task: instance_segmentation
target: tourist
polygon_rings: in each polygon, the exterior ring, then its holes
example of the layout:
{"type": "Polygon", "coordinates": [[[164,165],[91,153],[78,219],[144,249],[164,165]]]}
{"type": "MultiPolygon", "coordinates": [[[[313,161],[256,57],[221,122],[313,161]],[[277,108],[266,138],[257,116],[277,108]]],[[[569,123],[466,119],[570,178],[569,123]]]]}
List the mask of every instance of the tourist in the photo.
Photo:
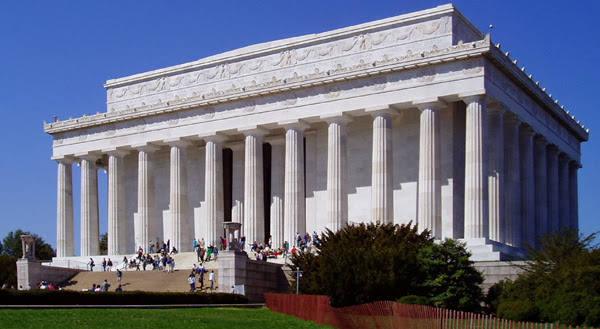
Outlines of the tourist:
{"type": "Polygon", "coordinates": [[[103,292],[107,292],[109,287],[110,287],[110,285],[107,281],[106,278],[103,283],[101,285],[101,291],[103,292]]]}
{"type": "Polygon", "coordinates": [[[170,251],[170,239],[168,239],[167,241],[166,248],[167,253],[169,249],[170,251]]]}
{"type": "Polygon", "coordinates": [[[210,290],[212,291],[214,286],[214,282],[215,276],[214,271],[210,271],[212,272],[209,275],[209,279],[211,286],[210,285],[210,290]]]}
{"type": "Polygon", "coordinates": [[[113,263],[112,262],[110,258],[109,258],[107,262],[107,270],[110,271],[112,270],[113,263]]]}
{"type": "Polygon", "coordinates": [[[102,292],[100,285],[98,285],[100,284],[96,285],[96,289],[93,291],[98,292],[102,292]]]}
{"type": "Polygon", "coordinates": [[[284,257],[287,257],[288,255],[289,249],[289,245],[288,241],[285,241],[283,247],[283,253],[284,257]]]}
{"type": "Polygon", "coordinates": [[[122,286],[120,283],[117,288],[116,287],[115,292],[121,292],[122,290],[122,286]]]}
{"type": "Polygon", "coordinates": [[[200,262],[202,261],[201,257],[202,249],[203,248],[197,247],[196,251],[197,253],[197,261],[200,262]]]}
{"type": "Polygon", "coordinates": [[[230,293],[235,294],[236,293],[235,286],[232,285],[231,288],[230,293]]]}
{"type": "Polygon", "coordinates": [[[224,247],[224,241],[223,237],[220,237],[220,242],[219,247],[222,251],[224,247]]]}
{"type": "Polygon", "coordinates": [[[128,262],[128,260],[126,256],[124,256],[123,261],[123,267],[126,271],[127,270],[128,262]]]}
{"type": "MultiPolygon", "coordinates": [[[[93,284],[92,288],[91,289],[91,290],[93,293],[96,289],[96,284],[93,284]]],[[[46,289],[46,288],[43,284],[44,288],[39,287],[41,288],[39,289],[46,289]]]]}
{"type": "Polygon", "coordinates": [[[210,261],[212,250],[212,246],[209,246],[207,250],[205,261],[207,262],[210,261]]]}
{"type": "Polygon", "coordinates": [[[136,258],[135,261],[135,263],[136,271],[140,271],[140,258],[136,258]]]}
{"type": "Polygon", "coordinates": [[[202,238],[200,242],[200,247],[204,249],[205,249],[206,245],[205,244],[204,238],[202,238]]]}
{"type": "Polygon", "coordinates": [[[153,253],[154,251],[154,245],[152,240],[150,240],[149,245],[149,253],[153,253]]]}
{"type": "Polygon", "coordinates": [[[193,241],[193,251],[196,252],[197,245],[197,241],[195,238],[193,241]]]}
{"type": "Polygon", "coordinates": [[[205,271],[203,267],[200,272],[199,278],[198,281],[200,284],[200,290],[203,290],[204,288],[204,275],[205,271]]]}
{"type": "Polygon", "coordinates": [[[103,271],[106,271],[107,263],[106,258],[103,258],[102,267],[103,267],[103,271]]]}
{"type": "Polygon", "coordinates": [[[88,264],[91,272],[92,271],[93,271],[94,264],[94,260],[91,258],[90,257],[90,262],[88,264]]]}
{"type": "Polygon", "coordinates": [[[297,231],[296,233],[296,247],[299,247],[302,239],[299,233],[297,231]]]}
{"type": "Polygon", "coordinates": [[[193,273],[189,275],[188,280],[188,281],[190,285],[190,292],[194,292],[195,290],[195,284],[196,278],[195,280],[195,276],[193,273]]]}
{"type": "Polygon", "coordinates": [[[245,243],[246,239],[244,235],[242,235],[240,239],[241,246],[240,247],[241,250],[244,250],[245,246],[245,243]]]}
{"type": "Polygon", "coordinates": [[[214,260],[217,261],[218,259],[218,253],[219,249],[216,247],[213,248],[214,260]]]}
{"type": "Polygon", "coordinates": [[[119,283],[121,283],[122,273],[122,271],[121,270],[117,268],[117,279],[119,283]]]}

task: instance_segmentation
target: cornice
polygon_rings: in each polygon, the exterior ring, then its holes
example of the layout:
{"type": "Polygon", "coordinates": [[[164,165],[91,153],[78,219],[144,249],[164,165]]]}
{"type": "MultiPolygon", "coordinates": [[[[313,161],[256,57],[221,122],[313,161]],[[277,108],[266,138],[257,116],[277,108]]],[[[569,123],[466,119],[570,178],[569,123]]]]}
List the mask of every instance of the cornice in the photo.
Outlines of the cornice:
{"type": "Polygon", "coordinates": [[[180,99],[176,97],[175,99],[159,103],[109,112],[98,113],[94,115],[50,123],[44,123],[44,129],[46,133],[52,134],[95,126],[165,113],[213,105],[228,102],[246,100],[248,108],[255,106],[252,98],[294,90],[362,78],[377,76],[383,74],[472,58],[480,56],[490,51],[490,42],[488,36],[485,39],[467,43],[460,42],[456,45],[444,48],[438,48],[434,46],[431,50],[414,53],[408,51],[406,55],[391,57],[385,55],[378,60],[368,63],[362,61],[343,67],[339,66],[334,70],[320,71],[303,75],[281,76],[267,82],[243,86],[180,99]]]}

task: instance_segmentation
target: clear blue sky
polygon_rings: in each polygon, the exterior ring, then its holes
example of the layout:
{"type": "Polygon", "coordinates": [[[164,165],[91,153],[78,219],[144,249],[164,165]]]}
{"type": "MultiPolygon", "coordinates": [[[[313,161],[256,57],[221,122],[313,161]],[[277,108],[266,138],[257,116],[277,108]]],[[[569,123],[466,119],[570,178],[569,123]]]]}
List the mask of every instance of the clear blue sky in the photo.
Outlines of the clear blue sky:
{"type": "MultiPolygon", "coordinates": [[[[0,165],[0,238],[18,228],[35,232],[56,247],[56,164],[51,159],[51,137],[43,132],[42,122],[56,115],[63,119],[106,111],[106,92],[102,85],[107,80],[187,62],[252,44],[330,30],[429,8],[446,3],[438,0],[405,1],[326,1],[268,1],[27,1],[0,1],[0,112],[4,126],[0,131],[0,137],[3,142],[0,165]]],[[[460,11],[484,33],[491,32],[493,42],[497,43],[523,66],[590,130],[590,141],[582,145],[582,168],[579,173],[579,195],[580,227],[585,234],[600,230],[600,223],[595,207],[598,203],[600,157],[596,132],[600,130],[600,119],[595,98],[600,92],[598,81],[600,60],[597,14],[600,10],[600,1],[512,0],[454,1],[460,11]]],[[[78,252],[79,219],[79,171],[74,168],[74,183],[76,252],[78,252]]],[[[106,208],[100,207],[101,231],[106,232],[106,208]]],[[[106,174],[99,172],[100,189],[106,190],[106,174]]],[[[106,195],[103,191],[100,202],[106,206],[106,195]]]]}

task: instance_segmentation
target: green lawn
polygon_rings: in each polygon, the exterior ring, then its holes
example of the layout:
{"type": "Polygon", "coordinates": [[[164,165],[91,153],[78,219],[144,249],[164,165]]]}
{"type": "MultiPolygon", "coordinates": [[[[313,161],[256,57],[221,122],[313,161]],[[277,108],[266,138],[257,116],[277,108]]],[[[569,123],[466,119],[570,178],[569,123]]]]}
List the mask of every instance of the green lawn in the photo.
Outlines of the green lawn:
{"type": "Polygon", "coordinates": [[[326,326],[321,326],[314,323],[300,320],[294,317],[272,312],[266,309],[216,308],[201,308],[193,309],[186,309],[4,309],[0,310],[0,328],[41,328],[45,329],[77,327],[96,328],[200,328],[258,328],[262,329],[271,328],[331,328],[326,326]]]}

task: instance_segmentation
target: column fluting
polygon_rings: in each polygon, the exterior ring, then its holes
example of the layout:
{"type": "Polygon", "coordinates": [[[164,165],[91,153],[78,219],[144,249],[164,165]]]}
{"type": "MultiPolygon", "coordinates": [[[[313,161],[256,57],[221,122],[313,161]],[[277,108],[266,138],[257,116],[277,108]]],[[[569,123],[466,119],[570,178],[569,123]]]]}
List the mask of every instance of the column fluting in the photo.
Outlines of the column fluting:
{"type": "Polygon", "coordinates": [[[269,140],[271,147],[271,192],[270,215],[270,229],[273,245],[272,247],[277,248],[283,247],[283,244],[285,240],[284,225],[284,204],[285,182],[285,138],[278,138],[269,140]]]}
{"type": "Polygon", "coordinates": [[[263,158],[262,137],[266,131],[258,130],[245,131],[245,174],[244,197],[244,217],[246,225],[244,229],[248,245],[255,241],[258,243],[265,243],[264,212],[263,166],[263,158]]]}
{"type": "Polygon", "coordinates": [[[97,172],[96,157],[90,156],[81,158],[81,233],[80,256],[91,256],[99,254],[99,224],[98,201],[97,178],[97,172]]]}
{"type": "Polygon", "coordinates": [[[170,143],[170,206],[171,240],[171,246],[178,248],[178,251],[183,252],[192,251],[192,245],[190,237],[191,233],[189,229],[188,202],[186,163],[186,152],[187,142],[180,140],[170,143]]]}
{"type": "Polygon", "coordinates": [[[540,237],[548,233],[548,192],[547,169],[547,142],[541,134],[534,137],[534,153],[535,175],[535,190],[536,198],[535,196],[536,212],[535,218],[536,226],[536,236],[540,237]]]}
{"type": "Polygon", "coordinates": [[[288,241],[291,246],[295,244],[296,233],[302,234],[306,229],[305,206],[304,169],[304,131],[308,126],[300,122],[298,123],[285,125],[286,133],[285,158],[285,178],[284,207],[284,221],[285,241],[288,241]]]}
{"type": "Polygon", "coordinates": [[[504,243],[506,238],[506,216],[507,216],[505,204],[506,203],[505,194],[506,182],[504,156],[505,151],[504,142],[505,138],[504,133],[504,116],[505,110],[501,105],[497,105],[488,109],[488,126],[489,130],[488,137],[488,181],[489,215],[489,239],[499,242],[504,243]]]}
{"type": "Polygon", "coordinates": [[[389,223],[393,223],[393,173],[392,134],[391,123],[393,112],[387,108],[370,113],[373,117],[372,156],[372,174],[371,197],[371,222],[389,223]]]}
{"type": "Polygon", "coordinates": [[[549,145],[547,151],[547,172],[548,204],[548,226],[549,232],[554,232],[559,230],[559,200],[560,202],[559,193],[559,186],[558,163],[558,148],[554,145],[549,145]]]}
{"type": "Polygon", "coordinates": [[[570,228],[577,230],[579,229],[578,216],[578,169],[581,167],[579,163],[575,161],[571,161],[569,168],[569,180],[570,210],[570,228]]]}
{"type": "Polygon", "coordinates": [[[135,247],[143,246],[145,251],[150,241],[157,237],[157,223],[158,219],[156,215],[156,204],[154,188],[154,184],[153,153],[159,148],[152,145],[145,145],[137,148],[138,152],[138,175],[137,198],[138,202],[137,207],[137,216],[135,216],[136,222],[134,226],[135,232],[135,247]]]}
{"type": "Polygon", "coordinates": [[[223,201],[223,175],[222,152],[222,144],[225,139],[223,136],[218,135],[205,138],[206,143],[205,152],[206,150],[205,165],[205,194],[207,230],[206,235],[206,240],[207,246],[213,245],[218,246],[219,242],[219,238],[223,233],[224,206],[223,201]]]}
{"type": "Polygon", "coordinates": [[[466,112],[465,173],[465,238],[488,238],[489,229],[488,204],[488,161],[486,144],[487,140],[487,109],[486,98],[482,95],[466,97],[464,100],[467,105],[466,112]]]}
{"type": "Polygon", "coordinates": [[[58,165],[57,182],[57,257],[67,257],[74,256],[74,234],[73,211],[73,192],[72,179],[72,165],[73,161],[69,159],[56,160],[58,165]]]}
{"type": "Polygon", "coordinates": [[[570,159],[566,154],[562,153],[559,157],[559,165],[558,169],[559,175],[559,229],[566,228],[570,228],[571,224],[570,215],[570,196],[569,194],[570,190],[569,177],[570,179],[569,166],[570,159]]]}
{"type": "Polygon", "coordinates": [[[505,243],[511,246],[521,248],[522,234],[521,203],[521,183],[520,160],[519,137],[519,131],[521,123],[514,114],[505,117],[504,134],[505,141],[504,146],[505,189],[505,232],[505,243]]]}
{"type": "Polygon", "coordinates": [[[347,170],[346,125],[350,119],[345,116],[334,117],[327,119],[328,125],[328,151],[327,174],[328,210],[328,224],[325,226],[335,232],[342,228],[347,224],[348,218],[347,170]]]}
{"type": "Polygon", "coordinates": [[[108,153],[108,217],[108,255],[120,255],[126,253],[126,241],[125,204],[124,175],[124,165],[123,156],[127,153],[122,151],[112,151],[108,153]]]}
{"type": "MultiPolygon", "coordinates": [[[[237,143],[233,144],[228,144],[228,146],[232,151],[232,205],[231,218],[232,222],[237,222],[242,224],[242,230],[246,229],[245,228],[244,213],[245,173],[244,163],[245,161],[244,143],[237,143]]],[[[246,234],[240,232],[242,235],[246,234]]]]}
{"type": "Polygon", "coordinates": [[[441,187],[440,183],[441,165],[440,134],[439,109],[441,105],[434,103],[418,104],[418,107],[421,112],[420,117],[419,170],[418,195],[417,222],[420,231],[427,229],[431,230],[432,236],[437,239],[441,238],[442,229],[441,212],[441,187]]]}
{"type": "Polygon", "coordinates": [[[521,126],[520,133],[520,162],[521,184],[521,211],[522,233],[522,243],[535,248],[536,226],[535,215],[536,211],[535,190],[535,177],[534,166],[535,166],[533,137],[536,133],[528,126],[521,126]]]}

